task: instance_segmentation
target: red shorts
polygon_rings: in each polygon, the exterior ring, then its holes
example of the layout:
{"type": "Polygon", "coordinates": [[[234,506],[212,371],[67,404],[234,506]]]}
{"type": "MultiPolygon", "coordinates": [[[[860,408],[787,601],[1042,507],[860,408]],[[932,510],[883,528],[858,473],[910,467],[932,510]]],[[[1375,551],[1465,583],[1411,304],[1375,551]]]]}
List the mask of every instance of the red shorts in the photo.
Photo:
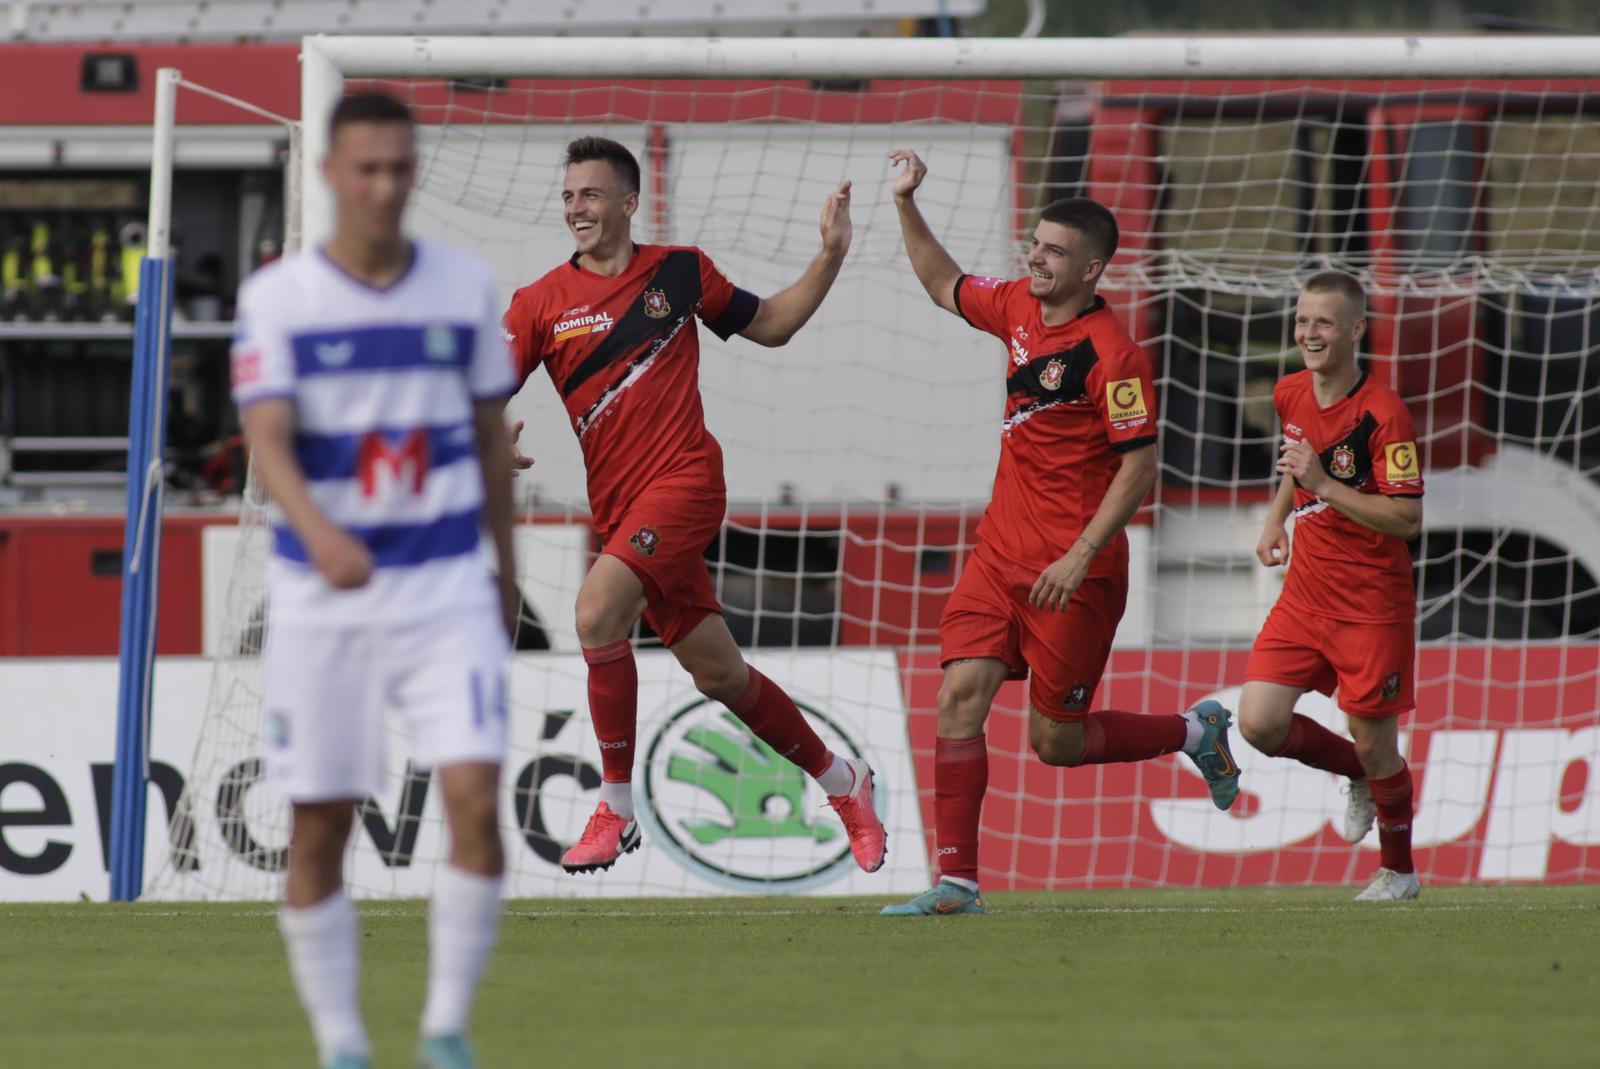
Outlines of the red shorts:
{"type": "Polygon", "coordinates": [[[1415,621],[1392,623],[1361,623],[1309,616],[1280,605],[1273,608],[1253,646],[1245,671],[1246,681],[1262,681],[1333,694],[1337,689],[1339,706],[1349,715],[1367,718],[1386,718],[1412,711],[1414,703],[1415,621]]]}
{"type": "Polygon", "coordinates": [[[1128,573],[1085,579],[1074,592],[1065,611],[1040,609],[1027,602],[1039,570],[996,563],[980,548],[969,559],[940,620],[941,665],[964,659],[987,658],[1002,660],[1011,670],[1010,679],[1030,678],[1029,695],[1033,709],[1053,720],[1076,723],[1086,716],[1109,656],[1112,641],[1126,604],[1128,573]]]}
{"type": "Polygon", "coordinates": [[[639,577],[648,603],[643,617],[669,648],[681,642],[705,617],[723,612],[714,590],[703,553],[720,530],[726,507],[725,493],[719,488],[671,486],[650,488],[633,501],[613,528],[600,531],[604,553],[621,560],[639,577]]]}

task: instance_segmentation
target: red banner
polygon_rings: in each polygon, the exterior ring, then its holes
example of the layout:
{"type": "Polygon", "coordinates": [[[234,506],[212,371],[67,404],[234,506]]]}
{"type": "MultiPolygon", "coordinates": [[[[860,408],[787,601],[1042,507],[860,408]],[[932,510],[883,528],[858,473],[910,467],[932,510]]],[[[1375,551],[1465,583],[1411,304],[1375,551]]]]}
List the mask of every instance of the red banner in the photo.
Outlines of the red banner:
{"type": "MultiPolygon", "coordinates": [[[[1337,834],[1344,805],[1336,776],[1259,754],[1234,733],[1232,746],[1241,766],[1241,796],[1227,814],[1215,810],[1191,762],[1177,754],[1149,762],[1062,769],[1043,765],[1028,749],[1025,685],[1011,682],[1002,689],[987,726],[991,770],[980,844],[981,880],[990,889],[1358,883],[1377,868],[1376,834],[1354,847],[1337,834]]],[[[1422,647],[1418,657],[1417,711],[1401,719],[1402,747],[1415,776],[1417,807],[1413,830],[1418,868],[1426,884],[1502,881],[1568,882],[1600,880],[1600,654],[1595,646],[1422,647]]],[[[1244,651],[1115,651],[1095,707],[1156,713],[1175,712],[1211,695],[1231,706],[1247,655],[1244,651]]],[[[904,681],[920,798],[932,858],[935,698],[941,676],[936,652],[903,657],[904,681]]],[[[1310,693],[1297,709],[1341,731],[1344,719],[1326,698],[1310,693]]]]}

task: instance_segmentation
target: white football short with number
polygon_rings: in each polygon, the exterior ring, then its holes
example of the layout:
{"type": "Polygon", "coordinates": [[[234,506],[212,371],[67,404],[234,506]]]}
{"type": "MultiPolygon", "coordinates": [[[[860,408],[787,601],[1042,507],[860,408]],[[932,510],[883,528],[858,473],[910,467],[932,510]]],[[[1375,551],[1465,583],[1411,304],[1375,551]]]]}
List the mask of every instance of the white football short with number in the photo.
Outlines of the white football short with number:
{"type": "Polygon", "coordinates": [[[496,612],[462,609],[427,618],[371,625],[319,624],[283,620],[269,627],[263,657],[267,780],[292,801],[311,802],[365,797],[382,791],[387,734],[403,730],[410,734],[412,762],[423,769],[465,762],[502,762],[506,743],[506,663],[509,643],[496,612]]]}

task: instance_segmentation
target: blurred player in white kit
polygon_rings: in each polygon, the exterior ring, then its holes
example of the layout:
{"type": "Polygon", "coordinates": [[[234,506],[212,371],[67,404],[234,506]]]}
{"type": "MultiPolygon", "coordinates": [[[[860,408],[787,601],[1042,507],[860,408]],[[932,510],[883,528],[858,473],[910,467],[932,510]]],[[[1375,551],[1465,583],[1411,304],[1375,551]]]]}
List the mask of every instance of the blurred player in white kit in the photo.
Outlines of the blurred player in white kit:
{"type": "Polygon", "coordinates": [[[429,966],[417,1065],[432,1069],[463,1069],[474,1064],[464,1037],[478,982],[496,939],[504,858],[498,827],[499,778],[505,744],[507,627],[516,607],[504,404],[514,385],[490,270],[468,254],[406,237],[401,224],[416,167],[413,119],[407,106],[381,93],[347,96],[332,113],[323,174],[335,197],[337,230],[327,244],[264,267],[241,287],[233,366],[234,393],[255,463],[272,498],[275,544],[268,575],[270,624],[264,654],[268,778],[294,805],[286,895],[279,919],[293,977],[325,1067],[366,1069],[373,1055],[360,1010],[357,915],[344,886],[343,859],[357,805],[382,787],[385,708],[392,707],[408,722],[416,764],[435,769],[449,828],[449,859],[438,868],[429,919],[429,966]],[[487,531],[498,557],[498,580],[480,554],[480,528],[487,531]]]}

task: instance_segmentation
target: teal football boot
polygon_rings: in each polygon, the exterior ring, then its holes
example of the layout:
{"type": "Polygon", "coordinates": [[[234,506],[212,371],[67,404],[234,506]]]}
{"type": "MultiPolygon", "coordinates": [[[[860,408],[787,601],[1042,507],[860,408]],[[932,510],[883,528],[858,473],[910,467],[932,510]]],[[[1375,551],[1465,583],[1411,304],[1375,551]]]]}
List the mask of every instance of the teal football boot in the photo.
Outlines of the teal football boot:
{"type": "Polygon", "coordinates": [[[1218,702],[1209,699],[1198,704],[1186,714],[1197,719],[1203,733],[1194,753],[1186,752],[1207,782],[1214,805],[1221,810],[1228,810],[1238,795],[1238,766],[1231,753],[1228,743],[1228,729],[1231,724],[1232,713],[1218,702]]]}
{"type": "Polygon", "coordinates": [[[914,916],[976,914],[981,915],[987,911],[980,893],[942,879],[933,887],[908,902],[886,906],[879,913],[885,916],[914,916]]]}

